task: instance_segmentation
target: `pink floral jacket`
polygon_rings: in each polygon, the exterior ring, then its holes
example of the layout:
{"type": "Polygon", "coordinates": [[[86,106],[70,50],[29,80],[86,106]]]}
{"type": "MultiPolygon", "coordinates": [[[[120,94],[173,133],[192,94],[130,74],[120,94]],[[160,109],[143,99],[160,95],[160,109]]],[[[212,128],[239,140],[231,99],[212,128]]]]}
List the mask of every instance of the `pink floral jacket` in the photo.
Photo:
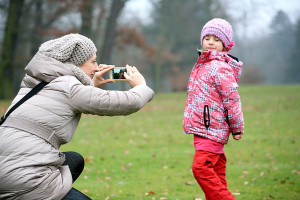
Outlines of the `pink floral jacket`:
{"type": "Polygon", "coordinates": [[[204,51],[200,55],[195,65],[192,70],[189,81],[187,91],[187,98],[183,121],[183,127],[186,134],[195,134],[212,140],[219,143],[226,144],[228,141],[230,132],[234,134],[242,134],[244,131],[244,123],[243,114],[241,108],[241,103],[237,88],[238,86],[237,82],[240,77],[243,63],[239,61],[226,52],[204,51]]]}

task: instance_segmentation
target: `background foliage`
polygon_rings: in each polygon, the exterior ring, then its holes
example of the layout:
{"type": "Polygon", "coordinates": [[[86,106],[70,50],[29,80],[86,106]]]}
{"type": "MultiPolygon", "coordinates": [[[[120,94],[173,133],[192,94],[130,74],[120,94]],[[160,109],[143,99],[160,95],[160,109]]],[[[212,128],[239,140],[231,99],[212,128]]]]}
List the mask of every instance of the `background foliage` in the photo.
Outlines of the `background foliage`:
{"type": "MultiPolygon", "coordinates": [[[[81,33],[93,39],[98,47],[98,63],[114,64],[118,66],[129,64],[137,66],[145,76],[150,86],[157,92],[176,91],[185,91],[190,71],[197,58],[197,48],[201,48],[199,38],[202,27],[209,20],[214,17],[221,17],[230,21],[234,29],[234,38],[236,46],[231,53],[244,62],[244,70],[240,83],[249,84],[266,83],[271,84],[300,83],[299,49],[297,45],[300,39],[300,19],[296,24],[292,23],[288,15],[283,11],[279,11],[274,17],[270,24],[264,25],[270,29],[270,33],[252,37],[247,34],[246,27],[251,26],[250,13],[263,6],[272,8],[272,4],[254,1],[241,1],[235,9],[233,2],[217,0],[187,0],[183,3],[179,0],[150,0],[152,7],[149,20],[143,21],[132,13],[128,13],[124,8],[134,0],[46,0],[42,1],[28,0],[0,0],[0,85],[0,99],[8,99],[14,97],[19,88],[20,81],[24,75],[24,68],[37,51],[40,44],[50,39],[58,37],[68,33],[81,33]],[[237,19],[233,16],[238,9],[242,16],[237,19]],[[230,2],[232,9],[227,9],[230,2]],[[250,9],[244,9],[245,4],[250,9]],[[132,14],[131,18],[125,18],[132,14]]],[[[126,84],[107,85],[107,89],[126,89],[126,84]]],[[[140,10],[137,6],[136,11],[140,10]]]]}

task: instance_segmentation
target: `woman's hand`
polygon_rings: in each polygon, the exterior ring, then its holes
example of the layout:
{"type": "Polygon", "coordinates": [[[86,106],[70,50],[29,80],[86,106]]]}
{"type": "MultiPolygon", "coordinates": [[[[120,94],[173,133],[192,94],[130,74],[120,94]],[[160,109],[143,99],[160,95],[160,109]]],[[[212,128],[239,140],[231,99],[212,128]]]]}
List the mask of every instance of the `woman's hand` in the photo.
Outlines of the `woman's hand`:
{"type": "Polygon", "coordinates": [[[146,85],[146,82],[143,76],[139,72],[136,67],[132,67],[128,65],[126,65],[127,72],[125,72],[124,76],[129,84],[132,86],[130,87],[135,87],[139,85],[146,85]]]}
{"type": "Polygon", "coordinates": [[[114,68],[114,65],[106,65],[100,64],[99,67],[99,72],[96,72],[93,77],[92,81],[93,81],[95,87],[100,87],[107,83],[116,82],[112,79],[106,79],[106,80],[101,76],[114,68]]]}

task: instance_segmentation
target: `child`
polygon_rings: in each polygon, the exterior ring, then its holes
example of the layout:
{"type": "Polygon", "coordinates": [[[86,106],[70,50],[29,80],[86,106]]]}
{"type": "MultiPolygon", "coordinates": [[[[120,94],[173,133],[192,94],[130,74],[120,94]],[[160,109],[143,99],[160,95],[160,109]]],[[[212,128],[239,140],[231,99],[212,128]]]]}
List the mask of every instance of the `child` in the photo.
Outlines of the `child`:
{"type": "Polygon", "coordinates": [[[219,18],[215,18],[205,24],[201,33],[201,44],[203,47],[203,52],[199,52],[199,57],[191,73],[187,90],[187,98],[183,121],[183,127],[186,134],[194,134],[194,144],[196,152],[194,157],[192,169],[195,178],[204,192],[207,200],[230,200],[235,199],[227,188],[226,175],[225,176],[226,166],[226,158],[224,152],[224,145],[228,142],[230,131],[235,140],[240,140],[244,130],[244,122],[240,99],[237,89],[238,85],[237,82],[241,74],[242,67],[242,63],[227,52],[235,45],[232,39],[232,26],[226,21],[219,18]]]}

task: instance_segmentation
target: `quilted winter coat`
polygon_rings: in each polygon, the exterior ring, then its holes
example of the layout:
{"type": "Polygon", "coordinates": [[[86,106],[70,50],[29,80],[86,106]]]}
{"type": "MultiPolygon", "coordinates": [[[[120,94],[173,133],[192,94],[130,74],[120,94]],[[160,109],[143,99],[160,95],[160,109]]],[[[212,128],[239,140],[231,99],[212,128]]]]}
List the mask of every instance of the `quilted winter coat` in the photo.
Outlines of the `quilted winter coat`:
{"type": "Polygon", "coordinates": [[[228,141],[230,132],[235,133],[244,133],[244,125],[243,114],[241,108],[241,103],[237,88],[238,84],[237,83],[240,77],[242,68],[242,63],[225,52],[205,51],[200,54],[200,55],[192,70],[189,81],[187,91],[187,98],[183,121],[183,128],[186,134],[195,134],[212,140],[219,143],[226,144],[228,141]]]}
{"type": "Polygon", "coordinates": [[[67,65],[39,53],[37,53],[25,69],[26,75],[21,84],[21,89],[13,101],[12,105],[16,103],[36,85],[41,81],[51,82],[37,94],[24,103],[14,111],[0,127],[0,199],[29,200],[42,200],[46,199],[57,200],[62,199],[72,187],[72,177],[68,166],[60,166],[65,160],[64,155],[59,151],[59,147],[63,144],[68,143],[72,138],[80,119],[82,113],[105,116],[126,115],[136,112],[152,99],[153,95],[153,91],[145,85],[141,85],[133,88],[128,91],[106,91],[84,83],[88,83],[89,81],[83,80],[88,78],[81,69],[82,80],[75,77],[74,73],[67,65]]]}

